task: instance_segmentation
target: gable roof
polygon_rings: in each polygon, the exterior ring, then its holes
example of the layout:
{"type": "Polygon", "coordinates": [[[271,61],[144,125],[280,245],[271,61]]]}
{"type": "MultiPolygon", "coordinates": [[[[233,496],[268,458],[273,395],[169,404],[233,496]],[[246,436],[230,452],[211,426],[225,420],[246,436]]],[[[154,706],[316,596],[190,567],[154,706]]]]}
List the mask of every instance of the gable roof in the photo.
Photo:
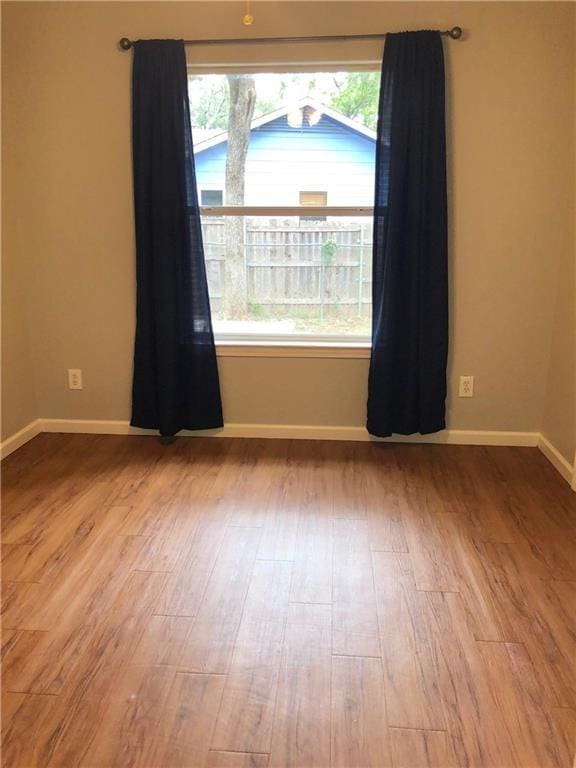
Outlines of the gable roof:
{"type": "MultiPolygon", "coordinates": [[[[253,119],[250,127],[251,131],[299,109],[310,108],[336,121],[342,125],[376,142],[377,135],[375,131],[333,109],[322,104],[309,97],[305,97],[297,102],[282,107],[274,111],[253,119]]],[[[226,142],[228,137],[228,132],[224,130],[195,143],[193,152],[197,154],[219,144],[226,142]]]]}

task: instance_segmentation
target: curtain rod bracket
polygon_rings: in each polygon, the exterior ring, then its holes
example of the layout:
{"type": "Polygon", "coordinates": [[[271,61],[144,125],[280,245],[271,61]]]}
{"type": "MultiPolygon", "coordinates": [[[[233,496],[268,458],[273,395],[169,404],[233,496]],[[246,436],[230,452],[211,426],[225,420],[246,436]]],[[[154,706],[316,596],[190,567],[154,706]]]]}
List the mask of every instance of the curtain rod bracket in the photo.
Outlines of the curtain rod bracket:
{"type": "MultiPolygon", "coordinates": [[[[379,34],[333,35],[306,37],[281,37],[259,38],[221,39],[208,39],[184,40],[184,45],[197,45],[256,44],[260,43],[269,44],[287,42],[296,44],[298,43],[332,41],[361,40],[376,40],[386,38],[386,33],[379,34]]],[[[448,30],[443,30],[439,31],[440,35],[456,40],[461,39],[463,34],[463,29],[457,25],[448,30]]],[[[125,51],[130,50],[133,46],[133,42],[129,38],[123,37],[119,42],[120,49],[125,51]]]]}

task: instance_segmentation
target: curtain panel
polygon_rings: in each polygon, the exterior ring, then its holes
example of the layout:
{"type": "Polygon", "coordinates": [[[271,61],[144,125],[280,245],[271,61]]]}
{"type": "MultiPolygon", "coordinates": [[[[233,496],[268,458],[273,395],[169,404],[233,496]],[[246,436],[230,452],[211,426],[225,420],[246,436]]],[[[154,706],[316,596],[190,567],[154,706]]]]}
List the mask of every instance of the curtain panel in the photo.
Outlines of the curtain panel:
{"type": "Polygon", "coordinates": [[[134,43],[132,91],[133,166],[136,239],[137,307],[131,422],[133,426],[159,430],[162,436],[172,436],[182,429],[195,430],[222,427],[223,423],[218,371],[211,320],[195,174],[184,43],[176,40],[144,40],[134,43]]]}
{"type": "Polygon", "coordinates": [[[448,343],[447,196],[446,191],[445,108],[444,62],[441,36],[437,32],[421,31],[386,35],[383,59],[377,137],[373,248],[373,311],[372,344],[368,389],[367,428],[372,435],[384,437],[393,434],[432,433],[445,428],[446,370],[448,343]]]}

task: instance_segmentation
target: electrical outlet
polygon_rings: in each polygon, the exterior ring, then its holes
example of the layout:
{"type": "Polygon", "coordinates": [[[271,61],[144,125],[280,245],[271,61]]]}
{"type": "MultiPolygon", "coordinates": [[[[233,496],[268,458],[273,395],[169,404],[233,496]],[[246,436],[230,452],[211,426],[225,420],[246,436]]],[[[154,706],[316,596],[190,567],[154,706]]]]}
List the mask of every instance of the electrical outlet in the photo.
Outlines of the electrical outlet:
{"type": "Polygon", "coordinates": [[[474,376],[460,376],[459,385],[459,397],[473,397],[474,393],[474,376]]]}
{"type": "Polygon", "coordinates": [[[70,390],[83,390],[82,379],[82,373],[81,369],[68,369],[68,384],[70,390]]]}

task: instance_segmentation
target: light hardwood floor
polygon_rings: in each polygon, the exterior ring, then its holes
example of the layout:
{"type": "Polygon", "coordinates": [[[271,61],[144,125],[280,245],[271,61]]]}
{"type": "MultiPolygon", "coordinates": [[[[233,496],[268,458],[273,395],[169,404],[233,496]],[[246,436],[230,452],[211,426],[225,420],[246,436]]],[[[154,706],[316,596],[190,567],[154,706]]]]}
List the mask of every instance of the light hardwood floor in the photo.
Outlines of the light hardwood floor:
{"type": "Polygon", "coordinates": [[[464,768],[571,768],[576,734],[576,497],[536,449],[185,438],[165,447],[154,438],[42,434],[3,462],[3,768],[102,766],[153,768],[361,768],[464,768]]]}

